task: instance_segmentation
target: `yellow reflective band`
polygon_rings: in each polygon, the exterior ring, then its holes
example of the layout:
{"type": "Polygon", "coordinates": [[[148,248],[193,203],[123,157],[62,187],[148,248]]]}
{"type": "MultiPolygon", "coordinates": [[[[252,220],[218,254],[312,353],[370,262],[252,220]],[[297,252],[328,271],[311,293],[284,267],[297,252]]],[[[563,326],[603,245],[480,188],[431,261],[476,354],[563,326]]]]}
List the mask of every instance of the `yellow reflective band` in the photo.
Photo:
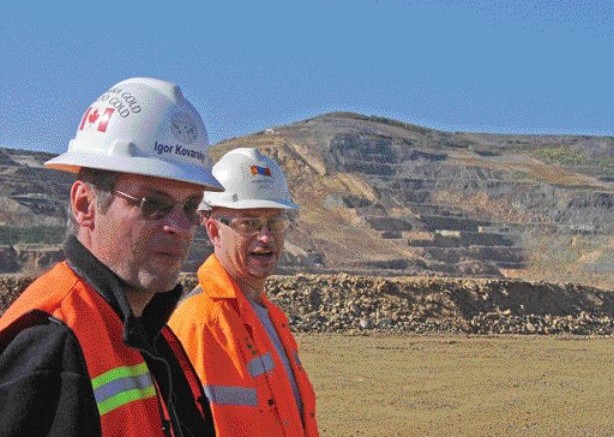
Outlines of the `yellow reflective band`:
{"type": "Polygon", "coordinates": [[[142,400],[156,396],[156,392],[152,379],[145,362],[132,366],[123,366],[112,369],[91,380],[100,416],[105,414],[133,401],[142,400]]]}

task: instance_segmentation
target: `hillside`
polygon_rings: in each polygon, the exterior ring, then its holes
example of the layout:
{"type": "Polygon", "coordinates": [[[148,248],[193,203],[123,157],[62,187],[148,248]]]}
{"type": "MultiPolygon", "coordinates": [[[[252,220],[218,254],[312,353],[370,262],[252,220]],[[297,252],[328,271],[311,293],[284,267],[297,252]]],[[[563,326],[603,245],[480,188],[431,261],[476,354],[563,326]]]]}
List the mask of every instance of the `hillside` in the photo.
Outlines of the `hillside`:
{"type": "Polygon", "coordinates": [[[391,120],[345,113],[332,113],[286,126],[275,127],[252,136],[225,141],[215,147],[213,152],[215,159],[228,149],[243,145],[262,148],[282,162],[287,172],[292,191],[302,208],[297,225],[290,235],[288,249],[310,271],[320,270],[383,274],[425,274],[449,276],[501,277],[560,282],[577,282],[611,289],[614,283],[613,201],[614,197],[614,138],[475,134],[440,132],[391,120]]]}
{"type": "MultiPolygon", "coordinates": [[[[442,132],[383,118],[347,113],[331,113],[289,125],[272,127],[252,135],[225,140],[211,148],[211,154],[215,161],[228,149],[240,146],[258,147],[276,158],[285,169],[291,190],[302,211],[290,229],[280,273],[345,273],[387,275],[424,275],[499,278],[578,283],[610,290],[614,289],[614,137],[507,135],[442,132]]],[[[0,228],[0,272],[35,271],[62,257],[61,248],[65,202],[71,177],[41,167],[48,155],[0,148],[0,174],[2,178],[0,228]]],[[[192,272],[211,248],[200,231],[184,269],[192,272]]]]}

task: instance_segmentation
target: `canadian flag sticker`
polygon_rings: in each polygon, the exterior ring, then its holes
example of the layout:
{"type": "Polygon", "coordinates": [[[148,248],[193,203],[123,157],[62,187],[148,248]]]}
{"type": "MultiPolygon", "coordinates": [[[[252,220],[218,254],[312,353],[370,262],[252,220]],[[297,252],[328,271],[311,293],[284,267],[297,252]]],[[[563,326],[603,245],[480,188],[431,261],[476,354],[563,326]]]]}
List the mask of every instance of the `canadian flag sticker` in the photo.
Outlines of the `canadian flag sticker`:
{"type": "Polygon", "coordinates": [[[81,121],[79,129],[80,131],[86,128],[91,129],[95,129],[100,132],[105,132],[107,128],[108,123],[111,117],[115,110],[115,108],[107,108],[101,113],[98,108],[89,107],[86,111],[81,121]]]}

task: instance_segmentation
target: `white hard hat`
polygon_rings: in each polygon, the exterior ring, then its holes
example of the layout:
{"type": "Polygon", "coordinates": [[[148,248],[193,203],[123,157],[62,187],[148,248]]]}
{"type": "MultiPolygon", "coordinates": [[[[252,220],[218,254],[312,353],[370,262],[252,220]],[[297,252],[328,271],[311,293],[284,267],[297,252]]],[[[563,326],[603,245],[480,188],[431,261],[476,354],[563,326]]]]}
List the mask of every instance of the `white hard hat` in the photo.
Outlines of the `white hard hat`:
{"type": "Polygon", "coordinates": [[[98,98],[85,112],[78,127],[75,138],[70,141],[67,152],[46,162],[45,167],[75,173],[82,167],[146,175],[199,184],[206,190],[219,191],[223,188],[211,173],[211,161],[208,155],[208,136],[200,114],[184,97],[179,87],[173,83],[151,78],[131,78],[116,84],[98,98]]]}
{"type": "Polygon", "coordinates": [[[293,202],[290,196],[286,180],[282,170],[276,161],[264,155],[256,149],[250,148],[236,148],[226,153],[213,167],[213,175],[223,186],[226,191],[219,193],[205,192],[203,201],[211,207],[223,207],[235,209],[266,208],[298,209],[298,205],[293,202]]]}

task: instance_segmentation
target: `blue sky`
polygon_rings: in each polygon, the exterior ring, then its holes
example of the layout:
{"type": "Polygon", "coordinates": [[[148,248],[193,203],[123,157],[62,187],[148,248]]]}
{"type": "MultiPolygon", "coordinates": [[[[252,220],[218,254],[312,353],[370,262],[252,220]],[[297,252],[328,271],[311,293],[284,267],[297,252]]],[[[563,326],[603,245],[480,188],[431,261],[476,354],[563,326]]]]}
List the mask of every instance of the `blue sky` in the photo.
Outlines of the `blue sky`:
{"type": "Polygon", "coordinates": [[[212,143],[333,111],[350,111],[387,117],[440,130],[503,133],[614,135],[614,0],[511,1],[343,0],[177,1],[32,2],[7,0],[0,7],[0,146],[59,153],[65,150],[85,109],[109,86],[131,76],[149,76],[174,81],[202,114],[212,143]]]}

